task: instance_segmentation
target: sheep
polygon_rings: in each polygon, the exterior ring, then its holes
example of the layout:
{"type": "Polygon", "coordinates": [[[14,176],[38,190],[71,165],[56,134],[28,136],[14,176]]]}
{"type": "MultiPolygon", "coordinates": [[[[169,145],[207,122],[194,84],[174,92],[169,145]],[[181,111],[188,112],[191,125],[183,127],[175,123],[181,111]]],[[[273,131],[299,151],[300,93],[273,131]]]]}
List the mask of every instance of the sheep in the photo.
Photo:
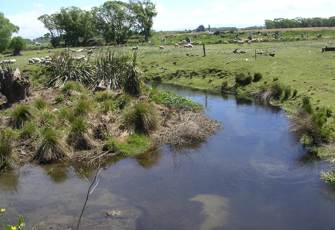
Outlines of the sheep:
{"type": "Polygon", "coordinates": [[[29,60],[28,58],[28,63],[31,64],[35,64],[35,62],[31,57],[29,60]]]}
{"type": "Polygon", "coordinates": [[[159,49],[164,50],[166,48],[163,46],[159,46],[159,49]]]}
{"type": "Polygon", "coordinates": [[[16,59],[12,59],[8,61],[10,61],[10,64],[15,64],[16,63],[16,59]]]}
{"type": "Polygon", "coordinates": [[[193,48],[193,45],[189,43],[190,44],[186,44],[185,43],[184,48],[193,48]]]}
{"type": "Polygon", "coordinates": [[[74,60],[85,60],[86,58],[86,56],[85,55],[81,55],[79,56],[73,57],[74,60]]]}
{"type": "Polygon", "coordinates": [[[139,47],[137,45],[136,47],[132,47],[132,51],[138,51],[139,49],[139,47]]]}
{"type": "Polygon", "coordinates": [[[39,58],[31,58],[34,60],[35,64],[37,63],[41,63],[41,59],[39,58]]]}
{"type": "Polygon", "coordinates": [[[180,44],[179,43],[175,43],[175,48],[179,48],[180,46],[180,44]]]}

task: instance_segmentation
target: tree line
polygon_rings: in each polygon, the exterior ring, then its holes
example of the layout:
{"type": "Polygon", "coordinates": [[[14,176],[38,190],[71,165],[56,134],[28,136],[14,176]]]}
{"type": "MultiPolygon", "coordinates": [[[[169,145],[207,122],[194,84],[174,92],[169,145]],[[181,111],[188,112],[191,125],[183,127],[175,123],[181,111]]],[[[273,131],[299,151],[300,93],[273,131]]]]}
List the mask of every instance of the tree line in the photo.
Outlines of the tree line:
{"type": "Polygon", "coordinates": [[[134,35],[141,35],[145,41],[148,41],[152,31],[153,19],[157,14],[155,4],[148,0],[142,1],[131,1],[127,2],[117,1],[108,1],[99,7],[95,7],[88,11],[75,7],[61,8],[58,12],[49,15],[47,14],[43,15],[38,18],[44,25],[48,29],[51,43],[54,47],[63,46],[75,46],[98,45],[102,43],[117,44],[125,44],[129,38],[134,35]]]}
{"type": "Polygon", "coordinates": [[[291,19],[281,18],[277,18],[273,20],[265,20],[265,26],[267,29],[284,28],[294,28],[315,27],[334,27],[335,25],[335,16],[328,18],[322,18],[318,17],[312,18],[299,18],[291,19]]]}

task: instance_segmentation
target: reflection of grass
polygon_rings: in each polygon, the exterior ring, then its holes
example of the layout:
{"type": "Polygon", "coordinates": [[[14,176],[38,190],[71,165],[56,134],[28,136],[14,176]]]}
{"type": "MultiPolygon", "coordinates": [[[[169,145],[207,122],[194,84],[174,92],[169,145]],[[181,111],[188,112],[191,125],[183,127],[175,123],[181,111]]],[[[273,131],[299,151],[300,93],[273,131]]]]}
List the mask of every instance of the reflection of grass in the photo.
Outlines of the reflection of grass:
{"type": "Polygon", "coordinates": [[[151,148],[152,144],[149,137],[142,135],[130,135],[125,142],[120,142],[115,140],[111,138],[107,143],[107,147],[110,151],[119,152],[127,156],[136,156],[143,153],[147,151],[151,148]]]}
{"type": "Polygon", "coordinates": [[[327,183],[330,184],[335,184],[335,171],[330,171],[326,172],[322,172],[321,175],[321,179],[327,183]]]}

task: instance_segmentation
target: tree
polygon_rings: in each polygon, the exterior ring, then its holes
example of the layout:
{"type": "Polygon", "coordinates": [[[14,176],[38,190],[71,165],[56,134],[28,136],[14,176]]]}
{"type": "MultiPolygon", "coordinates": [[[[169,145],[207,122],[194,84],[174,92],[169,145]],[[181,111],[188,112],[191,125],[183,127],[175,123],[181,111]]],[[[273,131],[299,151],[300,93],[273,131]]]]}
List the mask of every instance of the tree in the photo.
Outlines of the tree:
{"type": "Polygon", "coordinates": [[[0,12],[0,52],[3,52],[8,46],[10,42],[11,37],[13,33],[18,31],[19,29],[19,28],[11,23],[8,19],[4,17],[4,14],[0,12]]]}
{"type": "Polygon", "coordinates": [[[144,0],[146,1],[142,1],[130,2],[130,6],[133,12],[136,19],[137,25],[137,29],[139,29],[141,34],[143,34],[145,38],[145,41],[149,41],[148,40],[151,35],[151,32],[153,24],[153,18],[158,15],[157,14],[156,8],[154,3],[153,3],[149,0],[144,0]]]}
{"type": "Polygon", "coordinates": [[[96,26],[102,34],[104,38],[107,42],[113,42],[117,44],[121,44],[126,42],[132,33],[132,29],[134,25],[134,17],[132,16],[130,8],[128,3],[123,2],[119,1],[106,1],[102,6],[94,8],[93,11],[96,26]]]}
{"type": "Polygon", "coordinates": [[[26,44],[26,41],[21,37],[16,37],[12,38],[12,39],[10,43],[9,48],[13,50],[13,55],[16,56],[21,55],[21,51],[25,48],[26,44]]]}
{"type": "Polygon", "coordinates": [[[204,25],[201,25],[197,27],[196,32],[205,32],[206,29],[205,29],[204,25]]]}

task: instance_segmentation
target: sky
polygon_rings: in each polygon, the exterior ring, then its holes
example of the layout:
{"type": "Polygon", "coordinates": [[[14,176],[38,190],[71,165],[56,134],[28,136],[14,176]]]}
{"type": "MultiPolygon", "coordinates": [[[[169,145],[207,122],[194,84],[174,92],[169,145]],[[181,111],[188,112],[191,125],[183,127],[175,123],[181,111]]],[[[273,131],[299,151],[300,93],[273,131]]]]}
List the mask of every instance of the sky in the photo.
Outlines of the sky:
{"type": "MultiPolygon", "coordinates": [[[[264,25],[264,19],[306,17],[328,17],[335,16],[335,0],[268,0],[153,0],[157,7],[158,15],[154,20],[154,29],[158,31],[163,30],[178,30],[193,29],[202,24],[206,26],[217,27],[231,26],[238,27],[243,27],[259,25],[264,25]]],[[[92,7],[100,5],[107,0],[0,0],[0,11],[16,25],[20,27],[19,35],[28,38],[35,38],[41,36],[47,32],[42,23],[37,20],[39,16],[46,13],[48,14],[58,11],[61,7],[76,6],[88,10],[92,7]]]]}

